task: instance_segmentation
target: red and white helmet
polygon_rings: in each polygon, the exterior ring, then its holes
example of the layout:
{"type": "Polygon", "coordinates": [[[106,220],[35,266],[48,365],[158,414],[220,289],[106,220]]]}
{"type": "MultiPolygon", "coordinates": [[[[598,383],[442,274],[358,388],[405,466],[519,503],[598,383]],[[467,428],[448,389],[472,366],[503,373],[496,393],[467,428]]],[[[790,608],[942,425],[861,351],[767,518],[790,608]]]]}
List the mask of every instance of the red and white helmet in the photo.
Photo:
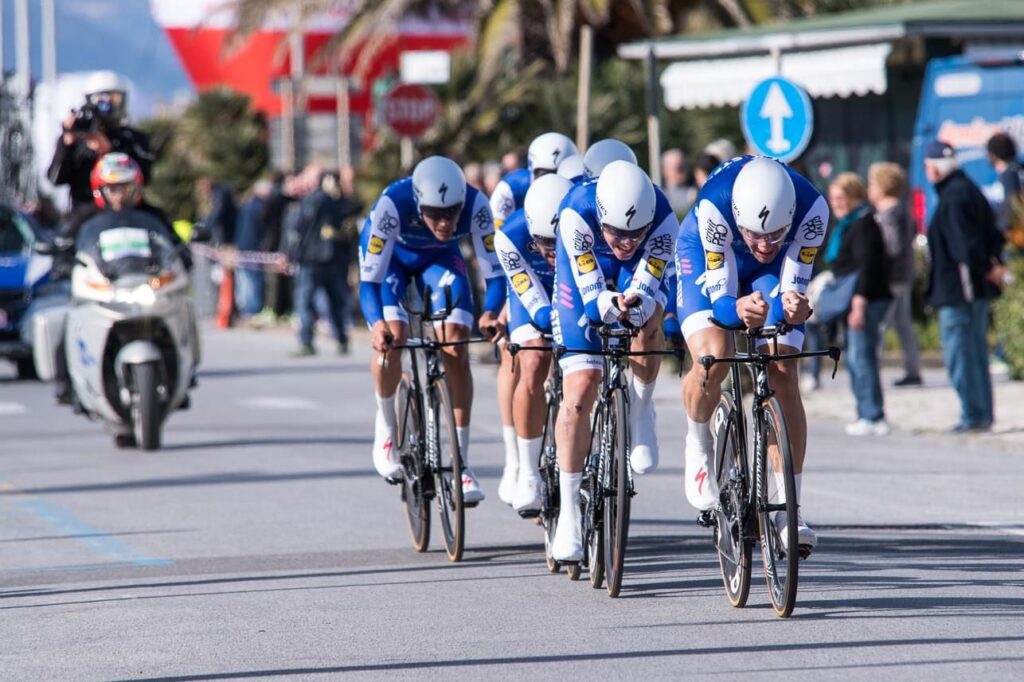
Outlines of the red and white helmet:
{"type": "Polygon", "coordinates": [[[115,152],[106,154],[97,161],[90,175],[90,181],[93,192],[94,201],[99,208],[108,208],[108,202],[104,191],[107,186],[114,185],[134,185],[139,191],[144,185],[144,178],[140,167],[137,162],[125,153],[115,152]]]}

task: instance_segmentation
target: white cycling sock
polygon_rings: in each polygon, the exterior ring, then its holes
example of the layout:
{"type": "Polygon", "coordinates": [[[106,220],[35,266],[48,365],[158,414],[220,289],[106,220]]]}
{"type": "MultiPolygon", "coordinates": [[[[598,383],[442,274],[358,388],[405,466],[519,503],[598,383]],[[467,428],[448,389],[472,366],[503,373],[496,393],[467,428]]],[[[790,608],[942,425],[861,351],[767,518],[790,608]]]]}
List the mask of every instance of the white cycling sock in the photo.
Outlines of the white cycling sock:
{"type": "Polygon", "coordinates": [[[468,457],[468,450],[470,438],[470,426],[456,426],[457,439],[461,455],[463,468],[469,468],[468,457]]]}
{"type": "Polygon", "coordinates": [[[633,393],[637,400],[645,406],[652,401],[655,386],[655,382],[646,383],[642,381],[635,375],[632,378],[633,393]]]}
{"type": "Polygon", "coordinates": [[[579,515],[580,491],[582,479],[582,472],[571,473],[559,472],[560,496],[560,519],[567,520],[578,525],[579,519],[579,515]]]}
{"type": "Polygon", "coordinates": [[[686,439],[687,449],[693,448],[697,449],[706,455],[710,455],[713,448],[713,439],[710,428],[710,420],[702,422],[698,422],[694,420],[687,415],[687,430],[686,439]]]}
{"type": "Polygon", "coordinates": [[[517,439],[515,427],[510,425],[503,425],[502,432],[505,449],[505,467],[515,467],[519,459],[519,449],[517,443],[517,439]]]}
{"type": "Polygon", "coordinates": [[[535,478],[539,477],[538,466],[538,461],[541,448],[542,437],[529,439],[517,437],[518,460],[519,472],[520,478],[524,473],[528,473],[535,478]]]}
{"type": "Polygon", "coordinates": [[[376,399],[378,407],[375,423],[375,429],[378,436],[382,435],[385,438],[394,436],[396,425],[395,402],[395,395],[384,397],[376,394],[376,399]]]}

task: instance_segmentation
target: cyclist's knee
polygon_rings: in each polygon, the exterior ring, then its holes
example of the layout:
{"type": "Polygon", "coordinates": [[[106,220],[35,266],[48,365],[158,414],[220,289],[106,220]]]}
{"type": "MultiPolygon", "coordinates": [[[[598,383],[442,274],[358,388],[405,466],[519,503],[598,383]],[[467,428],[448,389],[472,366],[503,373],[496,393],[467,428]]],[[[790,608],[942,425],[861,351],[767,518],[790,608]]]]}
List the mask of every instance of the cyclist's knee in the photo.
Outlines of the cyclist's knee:
{"type": "Polygon", "coordinates": [[[520,376],[519,383],[526,386],[530,392],[536,392],[537,387],[542,387],[548,364],[547,360],[541,352],[526,352],[518,355],[520,376]]]}
{"type": "Polygon", "coordinates": [[[594,403],[600,383],[600,371],[584,370],[565,375],[563,382],[563,397],[562,406],[568,415],[575,416],[588,415],[594,403]]]}

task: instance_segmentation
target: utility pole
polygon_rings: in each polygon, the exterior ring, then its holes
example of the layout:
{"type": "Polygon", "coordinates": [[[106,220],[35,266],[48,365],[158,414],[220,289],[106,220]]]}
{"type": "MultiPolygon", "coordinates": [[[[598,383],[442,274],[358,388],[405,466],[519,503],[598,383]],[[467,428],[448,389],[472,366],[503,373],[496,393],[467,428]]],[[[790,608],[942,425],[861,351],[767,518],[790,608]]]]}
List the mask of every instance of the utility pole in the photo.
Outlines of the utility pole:
{"type": "Polygon", "coordinates": [[[580,29],[579,75],[577,105],[577,118],[576,145],[581,154],[585,152],[588,145],[589,135],[589,109],[593,34],[590,25],[583,25],[580,29]]]}
{"type": "Polygon", "coordinates": [[[342,64],[337,59],[336,68],[336,118],[339,171],[343,168],[352,166],[351,141],[351,127],[349,103],[349,83],[342,64]]]}
{"type": "Polygon", "coordinates": [[[647,120],[650,176],[654,186],[660,186],[662,181],[661,174],[660,158],[661,150],[659,113],[660,109],[660,90],[658,82],[655,56],[653,46],[649,45],[645,62],[646,70],[647,120]]]}
{"type": "Polygon", "coordinates": [[[42,68],[42,81],[53,84],[56,80],[57,67],[56,61],[55,19],[54,0],[42,0],[41,14],[42,68]]]}
{"type": "Polygon", "coordinates": [[[31,86],[30,44],[29,25],[29,13],[28,0],[15,0],[15,36],[16,50],[17,96],[23,101],[27,100],[31,86]]]}

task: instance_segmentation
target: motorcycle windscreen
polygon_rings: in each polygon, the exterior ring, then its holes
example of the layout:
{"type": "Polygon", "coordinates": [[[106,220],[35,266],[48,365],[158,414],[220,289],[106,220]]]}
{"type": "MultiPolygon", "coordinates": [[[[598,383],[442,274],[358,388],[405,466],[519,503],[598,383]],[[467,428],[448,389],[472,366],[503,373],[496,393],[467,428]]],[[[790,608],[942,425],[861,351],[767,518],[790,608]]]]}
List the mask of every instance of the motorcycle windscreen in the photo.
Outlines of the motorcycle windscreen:
{"type": "Polygon", "coordinates": [[[127,275],[153,275],[168,269],[174,256],[174,249],[168,228],[152,215],[134,210],[115,212],[103,212],[88,220],[82,227],[76,241],[76,250],[89,256],[97,265],[101,273],[111,281],[127,275]]]}

